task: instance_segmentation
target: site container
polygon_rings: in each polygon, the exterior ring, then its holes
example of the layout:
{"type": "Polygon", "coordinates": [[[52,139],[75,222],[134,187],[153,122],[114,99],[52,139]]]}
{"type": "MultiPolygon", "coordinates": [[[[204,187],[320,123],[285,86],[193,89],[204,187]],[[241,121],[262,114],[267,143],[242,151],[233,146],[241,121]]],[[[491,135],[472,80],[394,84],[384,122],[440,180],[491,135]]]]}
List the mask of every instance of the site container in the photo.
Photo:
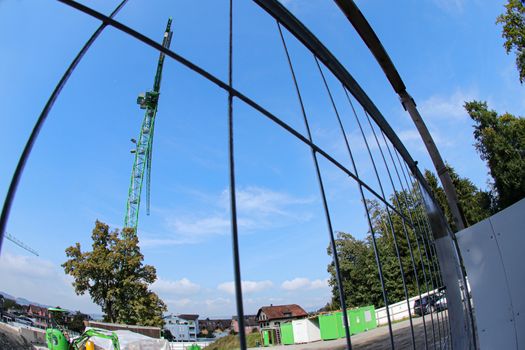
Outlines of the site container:
{"type": "MultiPolygon", "coordinates": [[[[347,315],[350,327],[350,331],[351,335],[357,334],[363,332],[365,329],[364,316],[363,312],[359,309],[354,309],[350,310],[347,310],[347,315]]],[[[344,337],[344,333],[343,331],[343,335],[344,337]]]]}
{"type": "Polygon", "coordinates": [[[274,329],[264,329],[260,332],[262,332],[263,342],[263,346],[271,346],[276,344],[276,333],[274,329]]]}
{"type": "Polygon", "coordinates": [[[345,336],[344,333],[344,328],[342,322],[342,312],[337,312],[333,313],[320,315],[318,316],[319,322],[321,339],[326,340],[331,340],[340,338],[345,336]]]}
{"type": "Polygon", "coordinates": [[[285,345],[289,345],[294,344],[294,341],[293,326],[291,322],[287,322],[280,325],[281,340],[281,344],[285,345]]]}
{"type": "Polygon", "coordinates": [[[373,329],[377,327],[377,323],[375,309],[373,305],[362,307],[360,309],[362,310],[363,314],[364,322],[365,326],[365,330],[368,330],[373,329]]]}
{"type": "Polygon", "coordinates": [[[295,344],[306,343],[317,341],[321,340],[319,324],[319,320],[316,316],[315,318],[294,320],[292,321],[293,335],[295,344]]]}

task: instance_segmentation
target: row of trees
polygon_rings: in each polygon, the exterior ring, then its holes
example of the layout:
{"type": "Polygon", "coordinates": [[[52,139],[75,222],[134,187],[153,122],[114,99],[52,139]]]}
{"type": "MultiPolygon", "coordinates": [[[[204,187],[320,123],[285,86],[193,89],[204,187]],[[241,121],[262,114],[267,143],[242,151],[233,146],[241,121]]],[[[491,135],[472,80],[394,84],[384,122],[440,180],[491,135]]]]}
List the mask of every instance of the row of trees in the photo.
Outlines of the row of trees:
{"type": "MultiPolygon", "coordinates": [[[[381,284],[378,275],[376,252],[381,261],[385,286],[391,303],[405,299],[400,264],[402,265],[409,296],[418,295],[418,283],[422,292],[433,288],[432,281],[436,287],[440,280],[433,269],[436,262],[428,259],[426,254],[432,249],[422,235],[424,222],[423,212],[414,206],[415,189],[397,194],[400,201],[394,200],[396,193],[391,199],[391,204],[408,218],[411,211],[413,221],[420,224],[415,231],[403,224],[399,215],[389,212],[375,200],[367,202],[375,237],[375,250],[370,229],[365,239],[360,240],[349,233],[339,232],[336,241],[345,300],[350,307],[371,304],[379,307],[384,306],[381,284]],[[410,246],[413,250],[413,260],[410,252],[410,246]],[[394,234],[397,240],[397,249],[394,240],[394,234]]],[[[457,192],[459,205],[467,225],[472,225],[513,204],[525,197],[525,119],[506,113],[499,115],[495,110],[490,110],[486,102],[478,101],[465,102],[464,108],[473,122],[474,145],[482,160],[486,161],[491,179],[488,190],[483,190],[475,186],[472,181],[457,174],[453,168],[447,165],[457,192]]],[[[521,84],[525,81],[525,6],[518,0],[509,0],[505,8],[505,12],[497,18],[497,23],[504,25],[502,35],[505,40],[504,47],[508,53],[516,53],[516,64],[521,84]]],[[[438,203],[441,207],[452,229],[457,230],[448,205],[445,194],[436,177],[431,171],[425,170],[425,177],[438,203]]],[[[323,310],[340,308],[339,294],[335,277],[335,269],[333,263],[328,266],[330,277],[329,283],[332,288],[332,301],[323,310]]],[[[328,247],[328,254],[332,256],[332,251],[328,247]]]]}
{"type": "MultiPolygon", "coordinates": [[[[382,273],[390,304],[405,299],[405,291],[402,281],[401,267],[402,267],[408,295],[413,296],[419,293],[439,287],[440,283],[436,270],[436,262],[427,235],[427,224],[423,215],[421,206],[417,204],[415,188],[399,192],[391,198],[391,205],[408,220],[403,221],[400,215],[382,205],[376,200],[367,201],[374,237],[370,230],[365,239],[358,239],[350,233],[338,232],[336,242],[345,301],[349,307],[374,304],[377,308],[385,305],[381,285],[378,275],[377,258],[381,261],[382,273]]],[[[332,263],[327,267],[330,274],[329,284],[332,288],[332,303],[326,307],[336,309],[340,307],[340,302],[334,264],[332,263]]],[[[334,254],[329,246],[327,251],[329,255],[334,254]]]]}

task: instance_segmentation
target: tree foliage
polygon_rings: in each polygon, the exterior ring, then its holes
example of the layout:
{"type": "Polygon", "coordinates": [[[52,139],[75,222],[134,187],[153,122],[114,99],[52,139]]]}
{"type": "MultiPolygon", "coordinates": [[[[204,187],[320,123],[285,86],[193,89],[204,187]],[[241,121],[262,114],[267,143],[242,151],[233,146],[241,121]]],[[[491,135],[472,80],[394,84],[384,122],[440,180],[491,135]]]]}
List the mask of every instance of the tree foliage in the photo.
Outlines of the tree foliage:
{"type": "Polygon", "coordinates": [[[474,122],[474,136],[476,141],[475,146],[482,159],[486,161],[490,170],[490,174],[494,181],[494,187],[497,193],[496,203],[498,209],[503,209],[525,197],[525,119],[506,113],[499,116],[495,110],[489,110],[486,102],[473,101],[465,104],[465,108],[474,122]]]}
{"type": "MultiPolygon", "coordinates": [[[[392,210],[388,210],[377,201],[366,201],[370,216],[375,239],[375,249],[371,229],[364,239],[357,239],[351,233],[337,232],[336,247],[338,255],[344,296],[348,307],[353,307],[373,304],[377,307],[384,306],[384,302],[376,257],[376,251],[381,262],[383,276],[389,303],[394,303],[405,299],[405,292],[402,281],[404,276],[408,293],[410,297],[417,295],[438,286],[434,268],[435,261],[429,260],[430,254],[430,247],[423,235],[426,229],[422,210],[413,199],[415,188],[408,192],[402,191],[391,197],[391,204],[407,219],[404,220],[392,210]],[[403,276],[401,272],[401,265],[403,269],[403,276]]],[[[334,264],[330,263],[327,268],[330,275],[329,284],[332,288],[332,303],[331,308],[340,308],[340,301],[334,264]]],[[[327,254],[332,255],[332,251],[329,246],[327,254]]]]}
{"type": "Polygon", "coordinates": [[[520,0],[509,0],[507,4],[505,5],[506,11],[497,18],[497,23],[503,24],[503,29],[502,36],[505,40],[504,46],[507,54],[515,50],[516,58],[516,64],[519,74],[520,83],[523,83],[525,79],[525,7],[520,0]]]}
{"type": "MultiPolygon", "coordinates": [[[[494,211],[494,201],[493,194],[489,191],[484,191],[478,188],[467,178],[459,176],[451,166],[447,165],[447,167],[457,194],[459,205],[466,221],[468,227],[492,215],[494,211]]],[[[445,193],[434,173],[429,170],[425,170],[425,178],[433,194],[445,215],[449,224],[453,231],[457,231],[446,197],[445,193]]]]}
{"type": "Polygon", "coordinates": [[[138,245],[138,239],[133,229],[125,228],[120,236],[118,229],[110,233],[109,226],[101,222],[97,221],[92,233],[92,251],[82,251],[79,243],[66,249],[66,254],[69,259],[62,265],[66,273],[74,277],[73,285],[77,294],[89,293],[93,301],[100,306],[105,315],[104,320],[108,322],[112,322],[150,326],[163,326],[162,314],[166,309],[165,304],[155,293],[149,290],[149,285],[156,280],[156,269],[150,265],[143,265],[143,256],[138,245]]]}

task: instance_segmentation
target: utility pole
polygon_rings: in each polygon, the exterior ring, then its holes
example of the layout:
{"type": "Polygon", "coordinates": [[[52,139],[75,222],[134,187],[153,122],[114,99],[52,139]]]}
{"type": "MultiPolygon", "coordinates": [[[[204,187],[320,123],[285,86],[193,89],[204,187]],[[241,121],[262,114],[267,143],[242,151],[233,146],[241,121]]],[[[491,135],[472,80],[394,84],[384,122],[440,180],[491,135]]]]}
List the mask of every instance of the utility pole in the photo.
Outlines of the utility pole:
{"type": "Polygon", "coordinates": [[[451,179],[449,172],[423,120],[416,107],[416,103],[406,90],[406,87],[393,63],[376,34],[353,0],[334,0],[353,26],[372,53],[381,67],[395,91],[398,95],[405,110],[407,110],[415,124],[423,140],[433,162],[443,187],[455,223],[458,230],[462,230],[466,227],[464,219],[459,208],[456,191],[451,179]]]}
{"type": "Polygon", "coordinates": [[[423,141],[431,158],[443,187],[453,219],[458,230],[459,231],[466,227],[463,215],[459,207],[457,194],[448,169],[445,164],[431,135],[419,112],[416,107],[416,103],[406,90],[398,93],[402,104],[404,108],[408,112],[420,134],[423,141]]]}

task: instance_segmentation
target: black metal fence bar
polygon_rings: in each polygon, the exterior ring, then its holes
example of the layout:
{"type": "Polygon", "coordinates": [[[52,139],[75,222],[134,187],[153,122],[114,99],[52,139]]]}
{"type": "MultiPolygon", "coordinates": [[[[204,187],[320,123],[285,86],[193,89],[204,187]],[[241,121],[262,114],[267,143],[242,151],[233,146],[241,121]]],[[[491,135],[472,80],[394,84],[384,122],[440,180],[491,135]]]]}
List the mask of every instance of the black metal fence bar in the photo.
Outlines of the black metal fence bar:
{"type": "MultiPolygon", "coordinates": [[[[414,228],[414,232],[420,253],[421,253],[419,242],[423,234],[421,226],[419,224],[419,216],[415,208],[411,210],[413,201],[411,195],[413,187],[406,183],[406,188],[405,188],[388,142],[383,132],[381,132],[382,137],[389,155],[391,161],[394,167],[395,172],[403,194],[405,198],[405,206],[409,214],[409,218],[414,228]],[[415,211],[414,215],[412,215],[412,211],[415,211]]],[[[433,270],[430,264],[429,257],[426,249],[426,245],[423,244],[424,251],[428,261],[429,278],[434,291],[437,287],[434,282],[433,270]]],[[[441,344],[442,334],[442,326],[440,320],[439,314],[436,315],[438,326],[438,334],[440,341],[440,348],[442,348],[441,344]]],[[[431,319],[434,328],[433,311],[431,309],[431,319]]],[[[424,260],[422,255],[421,260],[424,267],[424,260]]],[[[397,198],[397,192],[395,189],[394,191],[397,198]]],[[[428,282],[426,280],[427,287],[428,292],[428,282]]]]}
{"type": "MultiPolygon", "coordinates": [[[[403,193],[405,198],[405,207],[408,212],[410,221],[414,228],[414,234],[416,238],[416,243],[420,257],[426,288],[428,293],[430,291],[428,279],[431,281],[432,289],[436,289],[432,275],[431,265],[429,261],[428,264],[429,274],[427,275],[425,271],[425,262],[419,241],[422,234],[418,226],[414,222],[414,218],[415,216],[417,221],[417,215],[412,215],[411,202],[410,198],[411,188],[407,183],[406,189],[404,185],[391,152],[390,147],[383,133],[381,133],[384,142],[397,176],[398,183],[401,187],[401,193],[403,193]]],[[[439,315],[436,313],[437,322],[437,326],[440,348],[442,348],[441,343],[442,336],[441,335],[441,329],[439,315]]],[[[435,340],[434,310],[431,309],[430,316],[432,324],[432,335],[435,340]]],[[[401,201],[399,201],[398,192],[395,188],[394,184],[391,185],[394,186],[394,192],[397,203],[401,206],[401,201]]],[[[428,254],[426,254],[427,259],[428,262],[428,254]]],[[[425,252],[426,253],[426,248],[424,245],[425,252]]],[[[434,348],[436,342],[434,341],[434,348]]]]}
{"type": "MultiPolygon", "coordinates": [[[[346,302],[343,288],[336,243],[335,244],[334,233],[332,225],[330,213],[327,201],[322,177],[315,149],[310,147],[321,195],[323,204],[323,207],[327,224],[330,242],[330,246],[332,250],[333,261],[336,272],[336,279],[341,305],[343,312],[343,321],[345,329],[345,335],[348,349],[351,350],[352,348],[350,332],[350,327],[346,313],[346,302]]],[[[312,136],[307,116],[299,86],[296,77],[292,62],[280,24],[276,21],[279,33],[283,46],[289,66],[294,85],[298,98],[304,123],[306,128],[309,141],[312,142],[312,136]]]]}
{"type": "MultiPolygon", "coordinates": [[[[427,213],[423,207],[423,203],[420,194],[420,188],[417,183],[412,180],[414,180],[406,164],[403,165],[401,160],[397,152],[394,152],[403,175],[406,185],[409,186],[406,174],[407,172],[410,179],[410,184],[414,190],[416,199],[415,200],[416,207],[418,210],[416,217],[422,221],[423,221],[424,227],[421,232],[423,233],[422,237],[424,241],[426,241],[429,247],[430,255],[436,276],[437,284],[439,287],[444,285],[439,265],[439,261],[435,247],[427,213]]],[[[450,324],[448,318],[448,309],[444,311],[447,313],[447,318],[444,317],[445,324],[443,328],[447,330],[448,335],[446,340],[450,341],[450,324]]]]}
{"type": "MultiPolygon", "coordinates": [[[[387,215],[387,220],[390,228],[390,232],[393,238],[396,254],[399,265],[405,297],[409,314],[410,330],[411,328],[412,345],[414,350],[416,349],[416,345],[412,315],[410,304],[410,298],[407,287],[404,268],[400,256],[399,248],[395,231],[390,211],[388,207],[386,207],[387,215]]],[[[365,134],[359,118],[349,95],[347,91],[343,86],[344,91],[354,116],[357,123],[368,153],[373,166],[374,172],[379,185],[381,193],[385,199],[387,198],[384,191],[374,158],[371,151],[365,134]]],[[[426,330],[426,325],[425,327],[425,345],[428,350],[426,330]]],[[[418,278],[416,269],[413,270],[416,282],[418,278]]],[[[411,256],[413,267],[415,267],[415,263],[413,259],[412,252],[411,256]]],[[[420,299],[421,298],[421,294],[419,290],[420,299]]]]}
{"type": "MultiPolygon", "coordinates": [[[[77,55],[54,90],[36,123],[22,153],[9,187],[0,218],[0,248],[17,187],[32,148],[45,121],[56,99],[72,73],[84,55],[106,26],[111,26],[163,53],[214,84],[228,93],[228,135],[231,223],[237,312],[240,325],[240,344],[242,350],[246,350],[246,338],[244,327],[239,245],[238,240],[235,173],[234,130],[233,102],[235,98],[248,105],[298,139],[310,148],[319,185],[332,248],[337,281],[342,308],[346,311],[346,306],[331,217],[318,160],[319,154],[357,183],[371,234],[373,248],[387,314],[391,348],[395,349],[394,338],[390,315],[388,295],[384,279],[381,259],[376,240],[376,234],[370,215],[370,208],[364,193],[364,188],[386,208],[388,221],[393,239],[402,279],[403,287],[410,314],[410,303],[404,270],[391,214],[397,214],[401,220],[409,249],[419,295],[421,296],[418,274],[413,250],[408,233],[409,228],[415,231],[425,285],[429,292],[429,278],[434,288],[444,285],[428,215],[421,218],[417,208],[427,211],[422,207],[423,201],[420,185],[429,194],[428,185],[404,146],[376,107],[350,74],[317,38],[280,3],[276,0],[254,0],[258,5],[269,13],[276,21],[291,72],[307,131],[306,137],[260,105],[233,87],[233,0],[229,0],[229,38],[228,83],[224,82],[195,64],[113,18],[128,0],[123,0],[111,14],[107,16],[73,0],[58,0],[67,5],[103,22],[77,55]],[[306,112],[291,60],[282,31],[281,25],[287,28],[293,36],[312,52],[341,130],[352,165],[353,171],[343,165],[313,142],[306,112]],[[359,177],[357,168],[342,120],[319,61],[328,69],[342,85],[360,129],[378,181],[381,194],[376,191],[359,177]],[[393,189],[396,204],[391,204],[386,196],[380,177],[365,134],[351,100],[348,90],[363,108],[377,143],[393,189]],[[420,200],[410,201],[405,197],[407,216],[399,199],[389,167],[372,123],[371,118],[380,129],[403,191],[408,197],[387,141],[391,143],[403,173],[408,191],[410,189],[399,155],[403,160],[413,186],[418,186],[415,196],[421,196],[420,200]],[[426,264],[422,252],[422,248],[425,254],[426,264]],[[409,203],[415,203],[414,209],[409,203]]],[[[437,313],[437,321],[441,348],[442,330],[445,335],[445,326],[448,330],[448,339],[451,339],[451,326],[446,317],[447,327],[437,313]]],[[[351,349],[350,331],[347,317],[344,318],[347,348],[351,349]]],[[[417,348],[411,314],[410,323],[413,349],[417,348]]],[[[435,347],[435,338],[433,313],[431,313],[432,329],[435,347]]],[[[428,348],[426,325],[423,317],[425,336],[425,343],[428,348]]],[[[467,295],[466,300],[472,323],[472,313],[467,295]]]]}
{"type": "Polygon", "coordinates": [[[233,87],[233,0],[229,0],[229,30],[228,65],[228,146],[229,170],[229,183],[231,226],[232,238],[232,250],[234,273],[234,278],[236,305],[238,320],[240,348],[243,350],[247,349],[246,337],[244,323],[244,316],[242,292],[242,284],[240,262],[239,242],[238,235],[237,215],[236,192],[235,169],[234,135],[233,104],[233,95],[232,91],[233,87]]]}
{"type": "MultiPolygon", "coordinates": [[[[400,158],[397,152],[394,152],[398,161],[400,167],[406,184],[409,186],[409,184],[406,173],[408,173],[408,178],[410,178],[410,183],[415,191],[415,199],[416,207],[418,210],[419,215],[417,216],[423,223],[424,228],[422,232],[424,233],[422,237],[426,241],[429,248],[431,258],[434,269],[435,276],[438,286],[444,286],[436,250],[433,237],[431,231],[431,229],[425,209],[424,209],[420,192],[420,188],[413,178],[405,162],[404,167],[400,158]]],[[[448,317],[448,308],[442,311],[446,313],[446,317],[443,317],[445,323],[444,328],[447,334],[447,342],[448,346],[452,347],[451,339],[450,324],[448,317]]]]}
{"type": "MultiPolygon", "coordinates": [[[[403,207],[398,195],[398,192],[394,183],[387,161],[371,120],[365,110],[365,115],[373,134],[375,140],[386,168],[389,180],[393,189],[394,199],[401,212],[403,207]]],[[[402,217],[402,225],[409,250],[411,259],[415,273],[416,284],[420,300],[422,299],[421,288],[419,282],[415,260],[411,240],[407,228],[406,221],[402,217]]],[[[423,324],[425,339],[425,344],[427,348],[428,346],[427,332],[424,312],[422,312],[423,324]]],[[[428,293],[428,285],[427,278],[421,256],[421,252],[418,247],[422,266],[422,270],[425,283],[428,293]]],[[[415,229],[410,208],[406,207],[406,209],[409,215],[410,225],[415,229]]],[[[432,336],[435,344],[435,327],[433,318],[431,313],[432,336]]],[[[422,310],[422,305],[420,307],[422,310]]]]}
{"type": "MultiPolygon", "coordinates": [[[[370,212],[368,204],[363,191],[362,186],[359,185],[359,192],[365,208],[367,220],[372,239],[372,243],[378,271],[379,278],[382,290],[383,299],[385,304],[391,345],[392,349],[395,349],[394,339],[390,314],[390,305],[388,297],[388,293],[385,284],[381,259],[378,247],[374,228],[370,216],[370,212]]],[[[346,148],[352,164],[354,172],[358,178],[358,172],[354,158],[349,144],[348,139],[337,108],[330,89],[327,82],[322,69],[316,56],[314,58],[321,76],[332,106],[342,134],[344,139],[346,148]]]]}

